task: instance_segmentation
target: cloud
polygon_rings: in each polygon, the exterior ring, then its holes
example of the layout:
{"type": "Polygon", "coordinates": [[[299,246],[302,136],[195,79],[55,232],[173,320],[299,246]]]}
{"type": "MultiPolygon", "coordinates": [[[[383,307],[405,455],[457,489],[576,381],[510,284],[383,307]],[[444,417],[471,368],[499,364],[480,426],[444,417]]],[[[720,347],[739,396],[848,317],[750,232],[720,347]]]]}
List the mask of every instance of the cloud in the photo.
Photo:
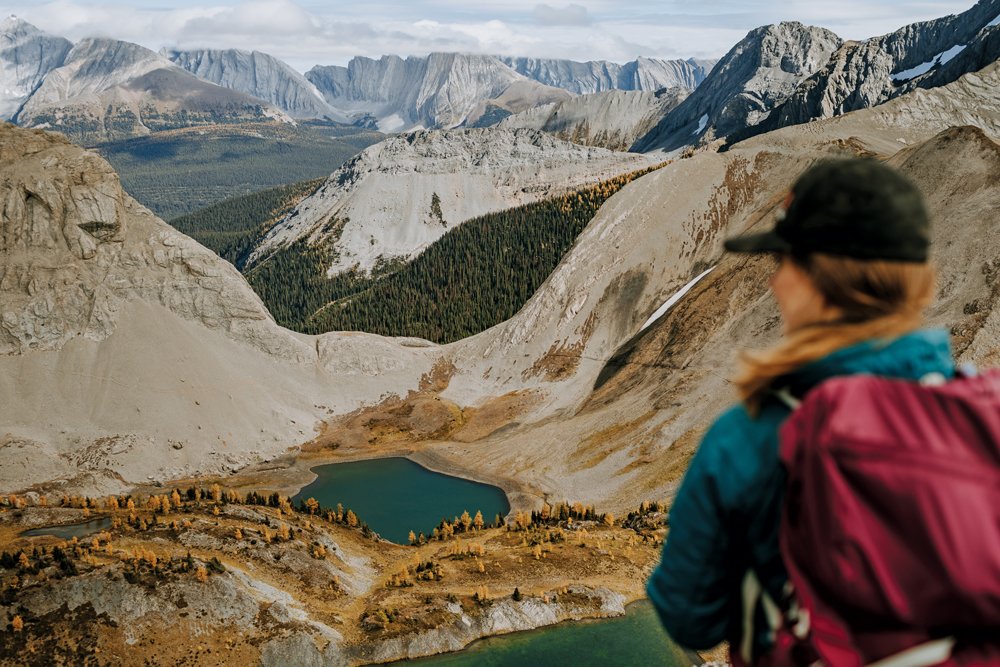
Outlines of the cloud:
{"type": "Polygon", "coordinates": [[[122,0],[0,0],[0,16],[13,13],[50,33],[76,41],[84,37],[103,36],[139,43],[149,48],[232,48],[263,51],[280,58],[302,72],[315,65],[344,65],[354,56],[378,57],[385,54],[422,56],[433,51],[444,51],[624,62],[640,56],[665,58],[720,57],[756,26],[783,20],[797,20],[831,28],[845,38],[855,39],[881,34],[911,22],[965,10],[973,0],[846,0],[836,5],[805,0],[771,3],[758,0],[701,0],[696,4],[674,0],[573,0],[567,5],[541,4],[536,0],[430,0],[418,3],[381,0],[359,3],[325,3],[315,0],[139,0],[126,6],[122,0]]]}
{"type": "Polygon", "coordinates": [[[544,4],[539,4],[534,7],[533,14],[538,23],[549,26],[583,26],[591,23],[586,7],[576,4],[572,4],[559,8],[544,4]]]}
{"type": "Polygon", "coordinates": [[[252,37],[251,38],[290,35],[305,37],[319,32],[321,23],[319,19],[289,0],[267,1],[258,1],[243,2],[236,6],[218,9],[207,16],[200,16],[189,20],[176,31],[177,35],[182,35],[186,38],[215,37],[222,35],[252,37]]]}

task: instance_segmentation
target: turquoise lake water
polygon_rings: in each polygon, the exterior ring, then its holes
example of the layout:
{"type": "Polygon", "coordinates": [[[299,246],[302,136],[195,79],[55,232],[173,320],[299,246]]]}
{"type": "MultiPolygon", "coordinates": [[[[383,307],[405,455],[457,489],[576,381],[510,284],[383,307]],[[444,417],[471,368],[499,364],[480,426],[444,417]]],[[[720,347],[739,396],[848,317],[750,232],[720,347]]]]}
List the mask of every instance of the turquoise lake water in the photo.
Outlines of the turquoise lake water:
{"type": "Polygon", "coordinates": [[[526,667],[535,665],[586,667],[687,667],[693,663],[682,650],[671,644],[661,627],[652,605],[647,600],[628,606],[626,616],[612,619],[561,623],[553,627],[488,638],[474,643],[463,651],[396,663],[426,667],[526,667]]]}
{"type": "Polygon", "coordinates": [[[385,458],[320,466],[312,470],[319,476],[292,499],[296,504],[302,499],[315,498],[324,507],[333,508],[339,503],[352,510],[373,530],[387,540],[405,544],[411,530],[429,535],[442,518],[452,519],[466,510],[473,516],[477,510],[481,511],[487,524],[492,523],[497,513],[504,517],[510,508],[506,495],[500,488],[431,471],[406,458],[385,458]]]}

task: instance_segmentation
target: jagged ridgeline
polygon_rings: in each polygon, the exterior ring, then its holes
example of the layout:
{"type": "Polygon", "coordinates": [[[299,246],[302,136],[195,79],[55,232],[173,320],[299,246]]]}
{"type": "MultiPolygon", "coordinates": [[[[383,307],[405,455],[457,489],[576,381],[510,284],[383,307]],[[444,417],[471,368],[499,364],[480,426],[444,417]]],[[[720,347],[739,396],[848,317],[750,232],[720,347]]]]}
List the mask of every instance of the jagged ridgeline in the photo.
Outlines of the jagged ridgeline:
{"type": "Polygon", "coordinates": [[[223,200],[273,187],[326,176],[355,154],[385,137],[378,132],[318,121],[291,126],[281,123],[268,123],[199,127],[160,132],[149,136],[101,144],[97,150],[119,172],[123,189],[166,221],[193,212],[223,200]]]}
{"type": "Polygon", "coordinates": [[[309,247],[302,240],[279,250],[247,272],[247,278],[280,325],[311,334],[340,330],[364,331],[389,336],[414,336],[445,344],[480,332],[513,316],[551,273],[596,212],[608,198],[631,181],[663,165],[658,165],[546,200],[475,218],[449,231],[413,261],[384,263],[369,275],[347,272],[330,279],[324,274],[331,261],[324,249],[309,247]]]}

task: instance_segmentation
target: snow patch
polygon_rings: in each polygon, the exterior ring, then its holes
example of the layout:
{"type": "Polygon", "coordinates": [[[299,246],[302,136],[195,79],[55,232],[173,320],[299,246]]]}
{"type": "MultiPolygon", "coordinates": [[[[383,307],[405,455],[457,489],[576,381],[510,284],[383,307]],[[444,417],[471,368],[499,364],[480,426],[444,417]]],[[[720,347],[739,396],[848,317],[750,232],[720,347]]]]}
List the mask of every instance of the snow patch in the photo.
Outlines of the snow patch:
{"type": "Polygon", "coordinates": [[[709,117],[708,114],[703,114],[699,120],[697,129],[692,132],[692,135],[700,135],[705,129],[707,125],[709,117]]]}
{"type": "Polygon", "coordinates": [[[962,44],[954,46],[947,50],[938,54],[928,61],[920,64],[912,68],[892,74],[892,78],[894,82],[899,83],[911,80],[928,72],[934,67],[943,65],[951,60],[965,49],[968,45],[962,44]]]}
{"type": "Polygon", "coordinates": [[[988,27],[1000,25],[1000,14],[999,14],[989,23],[988,23],[986,27],[988,27]]]}
{"type": "Polygon", "coordinates": [[[639,330],[640,332],[646,329],[660,318],[685,295],[701,280],[711,272],[715,267],[713,266],[706,270],[688,283],[672,296],[652,314],[639,330]]]}

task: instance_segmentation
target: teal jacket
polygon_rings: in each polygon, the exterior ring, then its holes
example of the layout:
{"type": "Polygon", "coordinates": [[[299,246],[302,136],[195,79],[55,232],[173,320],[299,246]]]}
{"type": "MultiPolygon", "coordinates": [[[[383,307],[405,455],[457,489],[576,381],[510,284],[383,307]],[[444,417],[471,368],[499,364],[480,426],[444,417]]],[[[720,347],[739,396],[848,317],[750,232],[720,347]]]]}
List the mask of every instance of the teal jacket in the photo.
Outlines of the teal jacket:
{"type": "MultiPolygon", "coordinates": [[[[775,599],[779,599],[787,577],[779,552],[778,531],[786,476],[778,458],[778,430],[790,410],[776,398],[766,400],[757,418],[751,417],[740,403],[726,411],[711,425],[690,465],[669,513],[669,531],[660,562],[646,585],[648,593],[668,633],[677,644],[692,649],[708,649],[727,639],[736,646],[741,634],[741,582],[750,568],[775,599]]],[[[861,373],[915,380],[935,371],[950,379],[955,373],[947,331],[935,329],[918,331],[889,341],[867,341],[837,351],[794,372],[783,383],[799,398],[815,385],[831,377],[861,373]]],[[[767,644],[765,636],[754,637],[758,649],[767,644]]]]}

